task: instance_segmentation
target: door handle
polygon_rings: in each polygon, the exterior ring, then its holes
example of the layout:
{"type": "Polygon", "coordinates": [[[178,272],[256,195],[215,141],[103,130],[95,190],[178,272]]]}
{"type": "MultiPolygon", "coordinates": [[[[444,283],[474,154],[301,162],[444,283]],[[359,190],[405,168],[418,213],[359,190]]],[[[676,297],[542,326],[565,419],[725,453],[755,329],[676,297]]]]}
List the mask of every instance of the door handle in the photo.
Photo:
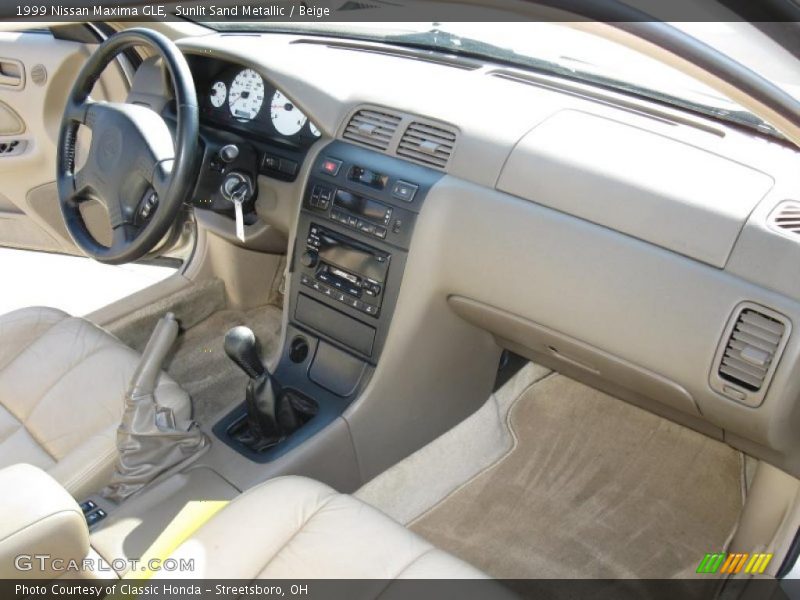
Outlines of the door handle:
{"type": "Polygon", "coordinates": [[[11,87],[22,87],[24,82],[24,68],[22,62],[12,59],[0,58],[0,86],[11,87]]]}

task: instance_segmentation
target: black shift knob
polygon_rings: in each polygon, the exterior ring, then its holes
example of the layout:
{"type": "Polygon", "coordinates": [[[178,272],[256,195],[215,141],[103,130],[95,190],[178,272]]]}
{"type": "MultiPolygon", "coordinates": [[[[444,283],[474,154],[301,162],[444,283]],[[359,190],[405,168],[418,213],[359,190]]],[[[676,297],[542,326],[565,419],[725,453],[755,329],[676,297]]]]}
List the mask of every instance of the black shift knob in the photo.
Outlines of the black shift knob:
{"type": "Polygon", "coordinates": [[[260,347],[257,339],[253,331],[249,328],[245,326],[238,326],[229,330],[225,337],[224,348],[226,353],[250,378],[254,379],[266,373],[266,369],[262,361],[260,347]]]}

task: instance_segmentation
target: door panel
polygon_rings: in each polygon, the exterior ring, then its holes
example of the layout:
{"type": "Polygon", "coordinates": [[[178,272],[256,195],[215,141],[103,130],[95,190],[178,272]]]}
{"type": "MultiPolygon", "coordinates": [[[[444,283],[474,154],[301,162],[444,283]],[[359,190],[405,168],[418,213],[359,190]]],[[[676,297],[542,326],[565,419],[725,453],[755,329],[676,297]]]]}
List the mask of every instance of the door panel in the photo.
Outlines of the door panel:
{"type": "MultiPolygon", "coordinates": [[[[54,181],[58,129],[67,95],[79,70],[95,46],[82,43],[57,39],[47,31],[30,32],[0,32],[0,245],[28,249],[72,253],[78,253],[61,220],[54,181]]],[[[121,101],[127,93],[127,80],[119,65],[114,65],[105,72],[92,93],[94,99],[121,101]]],[[[93,209],[87,223],[102,238],[103,214],[93,209]]],[[[87,146],[82,139],[78,150],[85,150],[87,146]]]]}

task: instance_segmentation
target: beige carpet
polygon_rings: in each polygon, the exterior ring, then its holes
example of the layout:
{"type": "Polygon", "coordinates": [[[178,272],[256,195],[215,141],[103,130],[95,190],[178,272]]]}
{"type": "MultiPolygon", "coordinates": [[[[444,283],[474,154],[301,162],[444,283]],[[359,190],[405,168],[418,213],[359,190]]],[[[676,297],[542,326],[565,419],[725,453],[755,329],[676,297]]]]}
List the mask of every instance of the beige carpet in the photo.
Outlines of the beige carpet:
{"type": "Polygon", "coordinates": [[[506,456],[442,500],[412,524],[412,529],[438,546],[499,578],[666,578],[692,575],[705,553],[722,549],[735,525],[741,506],[741,455],[728,446],[554,373],[528,389],[512,409],[509,417],[516,444],[506,456]]]}
{"type": "Polygon", "coordinates": [[[245,311],[220,310],[185,332],[179,337],[173,354],[167,364],[168,373],[193,397],[194,418],[203,425],[212,425],[218,417],[244,399],[248,378],[224,353],[224,336],[229,329],[238,325],[247,325],[253,329],[262,345],[262,353],[265,360],[279,351],[282,311],[274,306],[269,305],[245,311]]]}

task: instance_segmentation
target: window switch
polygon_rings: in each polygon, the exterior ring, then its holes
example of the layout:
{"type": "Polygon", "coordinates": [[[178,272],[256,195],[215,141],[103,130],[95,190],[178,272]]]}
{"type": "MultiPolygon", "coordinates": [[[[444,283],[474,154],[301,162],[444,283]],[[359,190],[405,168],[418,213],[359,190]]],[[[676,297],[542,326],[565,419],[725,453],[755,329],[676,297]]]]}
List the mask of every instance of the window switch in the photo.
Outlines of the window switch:
{"type": "Polygon", "coordinates": [[[89,513],[97,508],[97,504],[91,500],[86,500],[79,505],[84,515],[89,513]]]}
{"type": "Polygon", "coordinates": [[[107,516],[107,513],[102,509],[96,509],[95,511],[90,513],[86,515],[86,521],[88,526],[91,527],[107,516]]]}

